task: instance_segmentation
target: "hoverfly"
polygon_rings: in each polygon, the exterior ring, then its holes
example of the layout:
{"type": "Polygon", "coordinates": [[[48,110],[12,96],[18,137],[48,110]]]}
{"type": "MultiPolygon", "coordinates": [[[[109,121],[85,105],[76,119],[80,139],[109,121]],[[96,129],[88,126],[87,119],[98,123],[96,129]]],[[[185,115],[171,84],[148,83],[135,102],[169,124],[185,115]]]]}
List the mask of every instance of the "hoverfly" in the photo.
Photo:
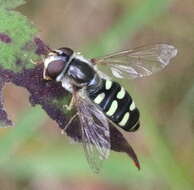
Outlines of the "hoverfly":
{"type": "Polygon", "coordinates": [[[82,138],[82,142],[89,165],[94,171],[98,172],[101,166],[103,160],[108,158],[111,146],[110,141],[109,123],[121,128],[129,132],[135,131],[140,127],[139,116],[140,116],[139,111],[129,93],[117,82],[113,81],[110,77],[128,79],[132,79],[140,77],[148,76],[164,68],[177,53],[177,50],[174,46],[166,44],[157,44],[153,45],[141,47],[135,49],[122,51],[102,57],[90,59],[87,59],[80,54],[73,51],[72,49],[65,47],[50,51],[44,61],[44,70],[43,77],[47,80],[54,80],[61,83],[62,87],[64,88],[72,94],[72,98],[69,106],[65,106],[70,110],[74,105],[78,111],[70,120],[64,129],[66,129],[74,118],[79,117],[81,128],[82,138]],[[111,73],[111,76],[106,75],[105,72],[111,73]],[[104,66],[104,69],[100,70],[100,66],[104,66]]]}

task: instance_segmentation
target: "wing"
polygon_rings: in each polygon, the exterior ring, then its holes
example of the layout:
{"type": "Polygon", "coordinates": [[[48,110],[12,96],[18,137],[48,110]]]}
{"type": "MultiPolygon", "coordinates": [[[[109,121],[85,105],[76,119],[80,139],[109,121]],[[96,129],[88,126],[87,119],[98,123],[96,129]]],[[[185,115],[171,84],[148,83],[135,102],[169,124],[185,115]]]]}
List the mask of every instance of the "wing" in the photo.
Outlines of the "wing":
{"type": "Polygon", "coordinates": [[[108,157],[109,155],[110,149],[111,147],[110,142],[110,138],[109,125],[107,120],[104,114],[100,111],[96,105],[95,105],[89,100],[80,96],[79,93],[76,93],[76,97],[75,102],[77,108],[78,114],[80,120],[82,136],[82,142],[86,156],[88,162],[90,167],[97,173],[100,169],[102,165],[102,161],[108,157]]]}
{"type": "Polygon", "coordinates": [[[174,46],[166,44],[154,44],[156,45],[145,46],[137,48],[132,50],[128,50],[119,52],[103,57],[99,58],[95,58],[91,60],[99,69],[100,70],[110,75],[110,71],[114,77],[119,78],[125,78],[132,79],[134,78],[148,76],[162,69],[167,65],[168,65],[171,59],[177,55],[177,50],[174,46]]]}

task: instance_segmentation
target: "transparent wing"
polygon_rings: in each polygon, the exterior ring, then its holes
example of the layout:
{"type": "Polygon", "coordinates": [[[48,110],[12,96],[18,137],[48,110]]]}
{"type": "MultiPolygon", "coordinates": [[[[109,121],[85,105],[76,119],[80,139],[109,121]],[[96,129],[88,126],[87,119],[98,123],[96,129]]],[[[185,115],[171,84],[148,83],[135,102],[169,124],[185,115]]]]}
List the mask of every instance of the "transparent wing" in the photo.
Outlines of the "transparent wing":
{"type": "Polygon", "coordinates": [[[115,53],[104,57],[91,59],[93,60],[92,61],[99,69],[107,74],[113,73],[112,74],[113,76],[117,78],[128,78],[130,79],[140,77],[148,76],[162,69],[167,65],[168,65],[171,59],[177,55],[177,50],[174,46],[166,44],[154,44],[156,45],[145,46],[137,48],[132,50],[128,50],[115,53]]]}
{"type": "Polygon", "coordinates": [[[110,138],[109,125],[107,120],[104,114],[99,110],[97,106],[96,106],[87,99],[80,96],[79,96],[77,92],[76,99],[76,105],[80,121],[81,126],[82,138],[82,142],[86,156],[88,162],[90,167],[96,172],[100,172],[99,171],[102,165],[102,161],[108,157],[109,155],[110,149],[111,147],[110,142],[110,138]]]}

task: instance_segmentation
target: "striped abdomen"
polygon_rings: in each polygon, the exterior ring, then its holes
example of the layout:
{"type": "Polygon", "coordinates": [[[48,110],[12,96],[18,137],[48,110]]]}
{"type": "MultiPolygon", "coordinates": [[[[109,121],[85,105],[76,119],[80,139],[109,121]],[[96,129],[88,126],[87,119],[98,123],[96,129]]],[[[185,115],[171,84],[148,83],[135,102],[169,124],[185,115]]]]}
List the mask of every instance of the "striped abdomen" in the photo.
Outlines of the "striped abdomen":
{"type": "Polygon", "coordinates": [[[125,89],[116,82],[111,81],[109,80],[105,80],[103,79],[101,87],[97,89],[87,89],[88,96],[95,104],[99,105],[106,116],[118,126],[122,128],[127,131],[134,131],[138,129],[139,127],[139,111],[136,107],[131,97],[125,89]]]}

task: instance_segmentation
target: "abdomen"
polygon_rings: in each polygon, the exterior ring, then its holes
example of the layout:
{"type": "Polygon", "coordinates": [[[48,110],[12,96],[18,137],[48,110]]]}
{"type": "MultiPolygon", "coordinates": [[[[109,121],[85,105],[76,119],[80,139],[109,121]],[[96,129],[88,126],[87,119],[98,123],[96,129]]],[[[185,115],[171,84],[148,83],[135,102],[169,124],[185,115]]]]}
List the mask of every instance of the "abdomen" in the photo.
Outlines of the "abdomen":
{"type": "Polygon", "coordinates": [[[127,131],[134,131],[138,129],[140,125],[139,122],[139,111],[136,107],[135,104],[132,99],[128,92],[119,84],[115,82],[109,80],[105,80],[103,79],[101,87],[97,89],[89,89],[87,90],[88,96],[93,102],[99,106],[104,113],[113,123],[127,131]]]}

